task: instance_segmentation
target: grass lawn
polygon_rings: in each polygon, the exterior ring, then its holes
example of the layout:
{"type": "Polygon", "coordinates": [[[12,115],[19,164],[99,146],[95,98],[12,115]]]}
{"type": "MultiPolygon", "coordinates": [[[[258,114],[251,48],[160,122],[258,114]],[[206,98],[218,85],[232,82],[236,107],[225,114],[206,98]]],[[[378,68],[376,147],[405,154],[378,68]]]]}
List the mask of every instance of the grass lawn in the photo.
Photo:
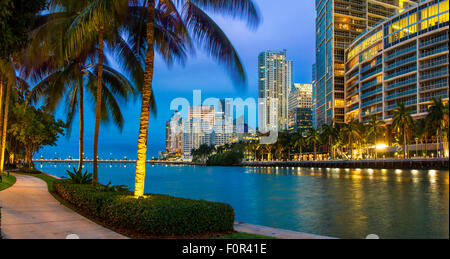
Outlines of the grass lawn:
{"type": "Polygon", "coordinates": [[[2,177],[2,182],[0,184],[0,191],[4,190],[10,187],[16,182],[16,178],[13,176],[12,175],[8,176],[7,174],[3,174],[2,177]]]}
{"type": "MultiPolygon", "coordinates": [[[[138,237],[131,235],[128,233],[124,233],[117,229],[113,229],[107,226],[100,221],[96,220],[96,219],[86,215],[56,194],[54,190],[53,183],[58,180],[58,179],[42,173],[38,170],[32,171],[27,170],[26,172],[15,172],[19,174],[27,175],[39,178],[47,183],[49,192],[62,204],[75,212],[80,214],[92,221],[106,228],[110,229],[114,231],[122,234],[131,238],[141,238],[143,237],[138,237]]],[[[196,237],[194,238],[217,239],[274,239],[273,237],[269,237],[260,235],[245,233],[240,233],[236,232],[222,235],[216,235],[208,237],[209,236],[201,237],[196,237]]]]}

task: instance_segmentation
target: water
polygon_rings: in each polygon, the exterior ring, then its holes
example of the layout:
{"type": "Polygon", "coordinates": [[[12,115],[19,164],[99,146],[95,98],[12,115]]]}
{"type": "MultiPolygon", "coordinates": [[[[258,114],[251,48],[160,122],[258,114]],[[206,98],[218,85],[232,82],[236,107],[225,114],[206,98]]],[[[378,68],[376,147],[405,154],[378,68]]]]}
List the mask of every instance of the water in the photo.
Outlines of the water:
{"type": "MultiPolygon", "coordinates": [[[[231,204],[235,210],[237,221],[321,235],[343,238],[364,238],[371,233],[384,238],[449,238],[449,171],[389,170],[319,169],[291,168],[287,169],[265,168],[215,167],[167,166],[154,166],[148,165],[145,192],[151,193],[169,194],[173,196],[224,202],[231,204]]],[[[134,187],[135,164],[100,164],[99,171],[100,182],[107,183],[110,179],[114,185],[122,184],[134,187]]],[[[63,176],[70,165],[45,163],[36,165],[42,170],[53,175],[63,176]]],[[[86,169],[92,173],[92,164],[86,164],[86,169]]]]}

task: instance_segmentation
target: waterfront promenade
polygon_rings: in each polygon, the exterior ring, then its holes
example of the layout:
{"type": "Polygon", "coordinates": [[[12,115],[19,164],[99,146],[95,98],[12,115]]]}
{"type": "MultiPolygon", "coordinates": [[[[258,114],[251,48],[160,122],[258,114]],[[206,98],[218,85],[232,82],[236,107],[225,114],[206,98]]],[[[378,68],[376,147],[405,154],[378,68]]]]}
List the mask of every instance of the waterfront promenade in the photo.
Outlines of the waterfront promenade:
{"type": "Polygon", "coordinates": [[[316,161],[269,161],[243,162],[242,166],[259,167],[285,167],[328,168],[337,168],[344,169],[349,168],[372,169],[422,169],[449,170],[449,162],[448,158],[443,158],[441,159],[391,159],[369,160],[338,160],[334,161],[330,160],[316,161]]]}
{"type": "MultiPolygon", "coordinates": [[[[449,170],[449,158],[418,158],[416,159],[389,159],[367,160],[332,160],[310,161],[251,161],[243,162],[238,165],[229,165],[233,166],[264,167],[284,167],[327,168],[339,168],[343,169],[348,168],[373,169],[422,169],[449,170]]],[[[146,163],[157,165],[175,165],[198,166],[204,166],[204,164],[178,161],[170,161],[150,160],[146,163]]],[[[42,159],[38,160],[34,160],[35,163],[78,163],[78,160],[55,160],[42,159]]],[[[124,164],[131,163],[136,163],[136,160],[99,160],[98,163],[120,163],[124,164]]],[[[90,163],[93,160],[84,160],[84,162],[90,163]]]]}
{"type": "MultiPolygon", "coordinates": [[[[46,183],[40,179],[35,177],[17,174],[12,174],[16,177],[17,181],[14,185],[6,190],[0,192],[1,223],[2,237],[8,239],[62,239],[69,238],[92,239],[128,239],[126,237],[103,227],[95,223],[73,211],[58,202],[48,191],[46,183]]],[[[281,239],[331,239],[329,237],[287,230],[273,228],[269,227],[236,222],[234,227],[235,231],[266,236],[281,239]]]]}
{"type": "Polygon", "coordinates": [[[126,239],[126,237],[103,227],[91,221],[66,207],[56,200],[48,191],[47,184],[39,178],[17,174],[14,174],[17,180],[13,186],[5,190],[0,192],[1,222],[2,236],[7,239],[61,239],[70,238],[91,239],[126,239]]]}

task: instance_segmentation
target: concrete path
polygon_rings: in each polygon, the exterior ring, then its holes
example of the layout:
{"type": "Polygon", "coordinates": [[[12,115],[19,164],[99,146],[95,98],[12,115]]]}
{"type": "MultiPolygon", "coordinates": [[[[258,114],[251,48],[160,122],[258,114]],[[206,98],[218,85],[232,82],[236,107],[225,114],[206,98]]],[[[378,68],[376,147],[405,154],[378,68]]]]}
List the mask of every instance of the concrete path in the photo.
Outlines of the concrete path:
{"type": "Polygon", "coordinates": [[[0,192],[0,207],[2,207],[1,222],[2,234],[4,238],[11,239],[62,239],[69,238],[92,239],[125,239],[126,237],[103,227],[93,222],[62,205],[48,192],[47,185],[44,181],[36,177],[14,174],[18,181],[10,188],[0,192]]]}
{"type": "Polygon", "coordinates": [[[329,237],[310,234],[298,232],[267,227],[263,226],[247,224],[248,223],[235,223],[234,227],[235,231],[240,232],[260,235],[272,237],[280,239],[335,239],[330,237],[329,237]]]}

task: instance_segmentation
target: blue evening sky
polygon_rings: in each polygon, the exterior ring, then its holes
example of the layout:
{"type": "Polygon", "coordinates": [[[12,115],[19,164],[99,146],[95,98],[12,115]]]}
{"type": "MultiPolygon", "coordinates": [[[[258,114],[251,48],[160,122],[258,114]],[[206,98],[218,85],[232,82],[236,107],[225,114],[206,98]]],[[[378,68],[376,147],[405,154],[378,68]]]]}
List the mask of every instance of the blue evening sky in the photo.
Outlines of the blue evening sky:
{"type": "MultiPolygon", "coordinates": [[[[263,22],[256,30],[251,30],[242,22],[232,20],[226,17],[216,17],[217,22],[232,41],[240,56],[247,72],[248,80],[248,86],[244,88],[234,86],[228,75],[226,70],[200,51],[197,52],[195,57],[190,57],[187,63],[184,67],[176,65],[169,69],[158,57],[156,63],[154,85],[158,112],[156,117],[151,118],[150,124],[148,148],[148,158],[157,157],[158,151],[165,150],[165,121],[170,119],[173,113],[169,106],[172,100],[179,97],[187,98],[192,104],[192,96],[193,90],[202,90],[202,99],[211,97],[220,98],[257,98],[257,58],[259,53],[266,50],[287,50],[288,58],[293,60],[293,75],[295,83],[311,83],[312,77],[311,67],[314,62],[315,26],[315,17],[314,0],[255,0],[261,11],[263,22]]],[[[112,125],[101,125],[99,147],[99,158],[106,158],[122,158],[126,155],[128,159],[136,159],[140,107],[140,97],[135,102],[131,102],[123,106],[123,113],[126,121],[122,133],[112,125]]],[[[43,148],[35,157],[57,158],[78,157],[78,117],[73,124],[73,128],[70,137],[61,137],[56,146],[43,148]]],[[[85,156],[92,159],[94,122],[95,115],[93,105],[87,104],[85,119],[85,156]]]]}

